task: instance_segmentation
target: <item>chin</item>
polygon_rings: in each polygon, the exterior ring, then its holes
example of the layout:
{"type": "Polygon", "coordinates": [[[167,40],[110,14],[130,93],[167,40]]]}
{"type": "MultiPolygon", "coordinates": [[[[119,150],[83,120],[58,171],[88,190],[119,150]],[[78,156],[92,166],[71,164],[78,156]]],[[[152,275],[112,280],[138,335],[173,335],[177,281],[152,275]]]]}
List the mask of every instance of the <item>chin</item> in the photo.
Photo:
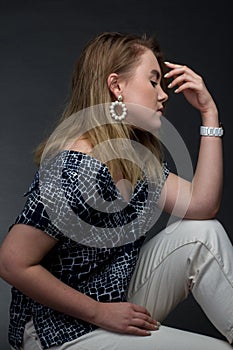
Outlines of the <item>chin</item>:
{"type": "Polygon", "coordinates": [[[140,129],[138,130],[149,132],[153,134],[157,132],[160,128],[161,126],[161,122],[159,119],[158,121],[149,123],[142,123],[135,125],[136,124],[132,125],[133,130],[134,129],[140,129]]]}
{"type": "Polygon", "coordinates": [[[154,132],[158,131],[161,127],[161,116],[155,113],[150,120],[149,120],[144,123],[145,125],[144,124],[144,129],[153,133],[154,132]]]}

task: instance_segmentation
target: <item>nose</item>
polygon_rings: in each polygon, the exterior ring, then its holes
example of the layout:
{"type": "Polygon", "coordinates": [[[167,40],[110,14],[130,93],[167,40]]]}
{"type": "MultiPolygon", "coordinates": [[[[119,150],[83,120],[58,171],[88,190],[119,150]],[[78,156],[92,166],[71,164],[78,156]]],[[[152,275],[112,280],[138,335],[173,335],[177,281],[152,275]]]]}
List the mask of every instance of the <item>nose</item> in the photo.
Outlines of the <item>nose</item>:
{"type": "Polygon", "coordinates": [[[163,103],[168,100],[168,96],[164,91],[160,85],[159,87],[158,100],[163,103]]]}

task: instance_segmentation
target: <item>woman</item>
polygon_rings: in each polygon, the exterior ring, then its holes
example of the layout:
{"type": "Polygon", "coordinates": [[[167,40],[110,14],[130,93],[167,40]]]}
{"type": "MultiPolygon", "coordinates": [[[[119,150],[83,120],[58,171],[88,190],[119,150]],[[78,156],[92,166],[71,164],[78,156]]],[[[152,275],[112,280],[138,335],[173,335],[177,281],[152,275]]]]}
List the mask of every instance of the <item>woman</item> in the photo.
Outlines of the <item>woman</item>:
{"type": "Polygon", "coordinates": [[[233,295],[232,246],[221,224],[214,219],[220,205],[222,186],[222,129],[219,125],[217,108],[202,79],[188,67],[164,61],[156,39],[118,33],[102,33],[91,41],[84,49],[75,67],[70,101],[58,126],[49,138],[37,150],[36,157],[40,167],[28,192],[25,207],[12,226],[1,247],[0,256],[0,272],[3,279],[13,285],[9,334],[9,341],[13,349],[142,349],[230,349],[233,337],[233,295]],[[200,112],[203,127],[198,160],[192,182],[170,172],[163,160],[158,131],[162,123],[161,119],[168,96],[165,90],[165,79],[171,79],[168,89],[176,88],[175,93],[183,93],[188,102],[200,112]],[[175,306],[187,296],[191,292],[208,317],[228,341],[224,341],[163,326],[159,324],[175,306]],[[144,237],[159,216],[157,207],[182,219],[146,242],[144,237]]]}

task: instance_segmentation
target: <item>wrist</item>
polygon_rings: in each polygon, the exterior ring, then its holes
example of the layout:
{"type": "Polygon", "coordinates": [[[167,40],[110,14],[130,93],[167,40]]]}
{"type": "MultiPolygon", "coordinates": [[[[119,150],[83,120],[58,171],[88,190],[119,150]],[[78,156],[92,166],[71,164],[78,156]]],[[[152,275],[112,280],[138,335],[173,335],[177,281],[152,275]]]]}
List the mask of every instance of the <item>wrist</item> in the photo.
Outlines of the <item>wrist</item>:
{"type": "Polygon", "coordinates": [[[89,311],[89,313],[87,318],[88,319],[84,320],[92,324],[98,325],[98,320],[100,315],[102,314],[101,309],[102,303],[97,301],[93,299],[93,302],[89,311]]]}
{"type": "Polygon", "coordinates": [[[220,124],[218,112],[216,108],[212,109],[211,109],[205,112],[202,112],[201,116],[202,120],[202,124],[203,126],[218,127],[220,126],[220,124]]]}
{"type": "Polygon", "coordinates": [[[216,118],[211,117],[207,118],[202,118],[202,125],[206,127],[215,127],[219,128],[221,125],[221,124],[218,117],[216,118]]]}
{"type": "Polygon", "coordinates": [[[79,300],[78,301],[73,308],[72,313],[73,314],[70,313],[73,317],[78,318],[86,322],[93,324],[99,312],[98,306],[99,302],[95,300],[90,297],[79,292],[78,291],[79,296],[79,300]]]}

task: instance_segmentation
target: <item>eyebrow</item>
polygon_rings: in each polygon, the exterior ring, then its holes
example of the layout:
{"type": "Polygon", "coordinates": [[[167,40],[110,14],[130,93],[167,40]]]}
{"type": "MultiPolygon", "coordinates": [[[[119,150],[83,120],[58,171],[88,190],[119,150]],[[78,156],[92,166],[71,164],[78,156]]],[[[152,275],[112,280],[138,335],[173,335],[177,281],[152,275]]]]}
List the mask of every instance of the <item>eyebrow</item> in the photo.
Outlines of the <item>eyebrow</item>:
{"type": "Polygon", "coordinates": [[[157,79],[158,80],[159,80],[161,76],[158,70],[154,69],[151,71],[151,74],[155,75],[157,79]]]}

